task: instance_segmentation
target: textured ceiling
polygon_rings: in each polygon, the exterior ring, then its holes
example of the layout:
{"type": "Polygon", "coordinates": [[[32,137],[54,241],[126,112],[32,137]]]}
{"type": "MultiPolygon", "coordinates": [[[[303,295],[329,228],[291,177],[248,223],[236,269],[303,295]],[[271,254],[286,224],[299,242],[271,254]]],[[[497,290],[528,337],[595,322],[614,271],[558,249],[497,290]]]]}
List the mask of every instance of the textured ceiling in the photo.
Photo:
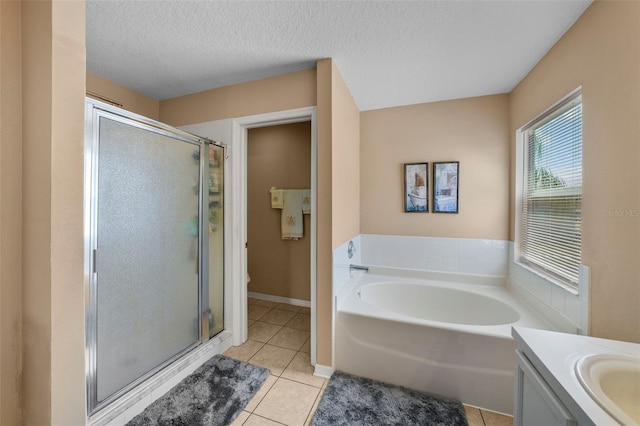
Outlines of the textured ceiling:
{"type": "Polygon", "coordinates": [[[317,60],[330,57],[334,59],[360,110],[510,92],[590,4],[590,0],[556,1],[261,1],[130,1],[88,0],[87,5],[87,70],[160,100],[209,89],[314,67],[317,60]]]}

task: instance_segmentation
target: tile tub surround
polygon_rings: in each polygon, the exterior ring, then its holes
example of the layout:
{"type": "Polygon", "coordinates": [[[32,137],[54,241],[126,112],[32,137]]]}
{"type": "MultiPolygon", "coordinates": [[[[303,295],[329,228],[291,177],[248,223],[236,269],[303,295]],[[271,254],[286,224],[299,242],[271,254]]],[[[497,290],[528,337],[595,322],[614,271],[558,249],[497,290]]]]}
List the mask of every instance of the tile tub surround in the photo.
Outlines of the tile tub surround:
{"type": "Polygon", "coordinates": [[[333,284],[334,294],[338,294],[343,286],[350,279],[349,264],[380,266],[398,268],[506,277],[509,269],[509,242],[502,240],[491,240],[405,236],[362,234],[350,239],[354,242],[355,252],[352,258],[348,257],[348,240],[333,251],[333,284]]]}
{"type": "Polygon", "coordinates": [[[492,240],[403,236],[363,234],[360,236],[361,254],[361,260],[363,264],[389,267],[482,275],[506,277],[508,273],[509,247],[508,241],[502,240],[492,240]]]}
{"type": "Polygon", "coordinates": [[[418,270],[422,270],[502,277],[506,278],[507,288],[514,296],[523,301],[561,331],[572,333],[586,332],[588,301],[548,281],[514,262],[514,243],[510,241],[455,238],[443,238],[388,235],[362,234],[352,239],[356,248],[356,255],[350,260],[347,256],[348,241],[334,250],[334,295],[338,295],[350,277],[348,264],[356,264],[418,270]]]}
{"type": "Polygon", "coordinates": [[[342,244],[342,245],[333,250],[333,294],[335,295],[339,293],[342,288],[349,280],[351,276],[348,266],[352,264],[357,265],[362,265],[362,251],[361,236],[359,235],[342,244]],[[353,248],[352,257],[349,259],[349,243],[353,241],[353,248]]]}
{"type": "Polygon", "coordinates": [[[588,334],[588,300],[585,296],[588,292],[589,279],[588,274],[588,268],[581,267],[579,279],[581,296],[577,295],[559,286],[554,284],[514,261],[514,243],[509,241],[509,271],[507,283],[508,290],[544,316],[560,331],[573,334],[588,334]]]}

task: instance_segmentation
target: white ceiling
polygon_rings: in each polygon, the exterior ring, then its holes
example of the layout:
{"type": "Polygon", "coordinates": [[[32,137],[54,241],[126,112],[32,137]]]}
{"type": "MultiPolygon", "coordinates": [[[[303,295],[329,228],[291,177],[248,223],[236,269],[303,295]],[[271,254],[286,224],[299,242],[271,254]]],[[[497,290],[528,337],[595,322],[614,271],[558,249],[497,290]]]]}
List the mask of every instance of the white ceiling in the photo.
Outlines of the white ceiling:
{"type": "Polygon", "coordinates": [[[209,89],[314,67],[317,60],[330,57],[334,59],[360,110],[366,110],[451,99],[510,92],[575,21],[590,4],[590,0],[536,1],[513,0],[491,1],[302,1],[188,1],[133,1],[87,0],[87,70],[159,100],[170,98],[209,89]]]}

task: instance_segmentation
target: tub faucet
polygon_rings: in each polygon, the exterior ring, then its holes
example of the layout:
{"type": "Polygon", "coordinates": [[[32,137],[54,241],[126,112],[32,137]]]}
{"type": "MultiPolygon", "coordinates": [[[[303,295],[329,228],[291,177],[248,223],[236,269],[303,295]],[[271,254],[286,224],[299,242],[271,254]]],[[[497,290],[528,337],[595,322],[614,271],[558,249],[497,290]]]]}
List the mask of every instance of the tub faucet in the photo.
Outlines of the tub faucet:
{"type": "Polygon", "coordinates": [[[364,271],[365,273],[369,272],[369,267],[351,264],[349,266],[349,270],[351,274],[354,270],[360,271],[364,271]]]}

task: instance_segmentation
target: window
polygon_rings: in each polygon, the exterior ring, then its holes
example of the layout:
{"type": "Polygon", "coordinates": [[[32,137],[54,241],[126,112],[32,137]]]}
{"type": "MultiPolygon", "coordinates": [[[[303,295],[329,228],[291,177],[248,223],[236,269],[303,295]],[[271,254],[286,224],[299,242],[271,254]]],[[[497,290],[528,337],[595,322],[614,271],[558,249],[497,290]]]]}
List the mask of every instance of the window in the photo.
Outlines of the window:
{"type": "Polygon", "coordinates": [[[577,290],[578,280],[578,269],[581,262],[581,215],[582,193],[582,101],[580,91],[574,93],[525,127],[520,132],[519,158],[521,162],[519,181],[521,186],[518,209],[519,213],[517,243],[519,253],[517,257],[518,261],[554,282],[577,290]]]}

